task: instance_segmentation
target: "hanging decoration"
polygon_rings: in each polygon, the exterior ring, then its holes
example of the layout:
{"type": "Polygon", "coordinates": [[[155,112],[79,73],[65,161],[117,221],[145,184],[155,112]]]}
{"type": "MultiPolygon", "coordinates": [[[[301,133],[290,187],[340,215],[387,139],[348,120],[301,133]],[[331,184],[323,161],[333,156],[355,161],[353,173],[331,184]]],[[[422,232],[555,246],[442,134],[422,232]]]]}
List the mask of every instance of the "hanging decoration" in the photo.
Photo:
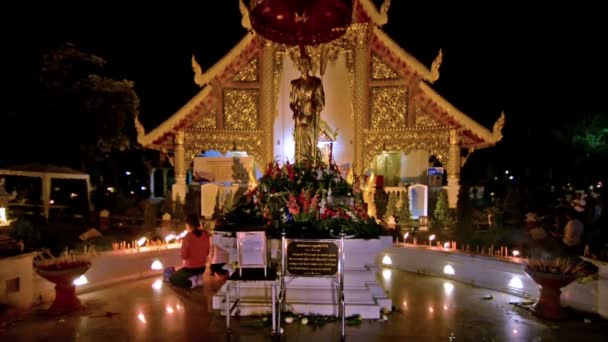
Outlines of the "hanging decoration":
{"type": "Polygon", "coordinates": [[[250,5],[250,19],[253,30],[268,40],[290,46],[298,46],[303,50],[304,46],[311,45],[316,45],[334,40],[345,33],[352,20],[352,0],[251,0],[250,5]]]}

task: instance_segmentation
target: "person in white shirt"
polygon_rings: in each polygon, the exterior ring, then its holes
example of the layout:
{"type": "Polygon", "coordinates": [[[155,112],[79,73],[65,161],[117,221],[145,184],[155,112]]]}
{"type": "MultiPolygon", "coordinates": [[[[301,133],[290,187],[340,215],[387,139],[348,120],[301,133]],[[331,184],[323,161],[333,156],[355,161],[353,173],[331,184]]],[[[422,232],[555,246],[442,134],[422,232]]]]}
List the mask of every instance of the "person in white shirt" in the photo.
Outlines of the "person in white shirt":
{"type": "Polygon", "coordinates": [[[578,217],[579,214],[573,209],[569,209],[566,214],[567,222],[562,235],[558,234],[554,236],[560,237],[562,241],[568,252],[579,253],[581,245],[584,228],[584,224],[578,217]]]}
{"type": "Polygon", "coordinates": [[[229,250],[227,247],[225,239],[222,234],[216,232],[212,236],[211,241],[211,245],[209,257],[210,262],[211,266],[211,275],[226,276],[229,272],[223,268],[229,261],[230,257],[229,250]]]}

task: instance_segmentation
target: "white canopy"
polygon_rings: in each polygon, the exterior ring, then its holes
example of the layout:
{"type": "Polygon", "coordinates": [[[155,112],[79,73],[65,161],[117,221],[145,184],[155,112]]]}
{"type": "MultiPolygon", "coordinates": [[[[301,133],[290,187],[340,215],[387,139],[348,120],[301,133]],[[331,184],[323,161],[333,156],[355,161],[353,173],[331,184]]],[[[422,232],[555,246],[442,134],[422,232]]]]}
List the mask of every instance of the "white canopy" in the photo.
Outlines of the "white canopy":
{"type": "Polygon", "coordinates": [[[51,182],[52,179],[78,179],[86,181],[87,193],[87,198],[89,209],[91,205],[90,190],[90,175],[70,168],[52,165],[33,163],[6,167],[0,170],[0,176],[5,175],[41,178],[42,182],[42,195],[41,199],[44,211],[44,217],[48,219],[50,208],[51,182]]]}

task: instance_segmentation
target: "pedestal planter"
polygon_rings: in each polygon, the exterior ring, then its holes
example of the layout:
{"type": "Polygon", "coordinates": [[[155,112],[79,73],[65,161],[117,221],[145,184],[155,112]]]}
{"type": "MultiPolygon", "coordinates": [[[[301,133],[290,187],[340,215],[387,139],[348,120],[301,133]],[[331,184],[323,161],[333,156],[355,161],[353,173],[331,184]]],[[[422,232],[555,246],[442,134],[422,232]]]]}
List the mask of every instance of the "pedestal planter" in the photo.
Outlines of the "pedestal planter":
{"type": "Polygon", "coordinates": [[[537,272],[526,268],[525,270],[526,274],[540,286],[540,296],[537,302],[533,307],[533,312],[540,317],[554,320],[558,320],[566,318],[566,314],[561,306],[561,289],[574,281],[578,276],[570,274],[566,275],[553,273],[537,272]]]}
{"type": "Polygon", "coordinates": [[[56,270],[48,270],[37,268],[36,270],[38,274],[47,280],[55,284],[55,298],[52,304],[48,309],[48,313],[54,315],[62,315],[76,310],[82,307],[76,293],[75,285],[73,283],[76,279],[85,273],[89,269],[90,264],[83,265],[56,270]]]}

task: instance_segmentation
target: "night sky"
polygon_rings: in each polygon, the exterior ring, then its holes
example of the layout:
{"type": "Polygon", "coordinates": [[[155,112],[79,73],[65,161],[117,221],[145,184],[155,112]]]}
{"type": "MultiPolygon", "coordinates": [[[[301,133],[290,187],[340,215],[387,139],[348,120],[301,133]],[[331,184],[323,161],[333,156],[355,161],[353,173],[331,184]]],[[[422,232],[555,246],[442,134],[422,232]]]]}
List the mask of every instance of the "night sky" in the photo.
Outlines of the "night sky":
{"type": "MultiPolygon", "coordinates": [[[[605,43],[608,26],[599,3],[588,6],[552,3],[534,8],[510,3],[492,3],[485,6],[455,7],[440,7],[440,3],[393,0],[389,13],[389,22],[383,29],[400,45],[427,66],[431,64],[439,49],[443,48],[444,62],[440,70],[441,78],[432,86],[456,107],[490,129],[502,110],[506,113],[505,139],[497,147],[473,155],[480,160],[508,165],[519,159],[534,164],[539,155],[547,155],[543,162],[557,157],[560,153],[549,149],[545,138],[550,127],[557,127],[589,113],[608,114],[607,90],[608,60],[605,43]]],[[[35,83],[40,50],[68,41],[106,59],[112,72],[119,77],[134,80],[141,101],[140,118],[148,131],[173,114],[197,92],[190,63],[193,52],[205,71],[235,45],[244,34],[237,0],[217,1],[199,1],[193,4],[170,2],[135,6],[108,2],[55,6],[50,4],[5,8],[1,28],[5,37],[2,58],[4,101],[2,115],[20,115],[27,112],[32,87],[35,83]]],[[[12,140],[23,127],[12,129],[12,140]]]]}

